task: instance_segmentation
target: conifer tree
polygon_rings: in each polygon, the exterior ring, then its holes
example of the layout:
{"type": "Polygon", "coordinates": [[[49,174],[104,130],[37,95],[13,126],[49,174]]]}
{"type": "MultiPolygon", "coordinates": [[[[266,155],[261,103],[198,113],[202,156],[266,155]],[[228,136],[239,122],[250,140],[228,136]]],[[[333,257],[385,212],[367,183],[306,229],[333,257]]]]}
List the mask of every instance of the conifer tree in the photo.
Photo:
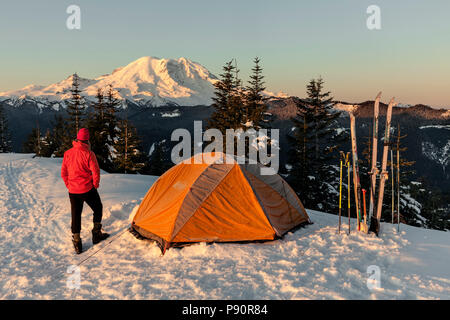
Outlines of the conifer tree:
{"type": "Polygon", "coordinates": [[[114,112],[112,115],[108,114],[106,105],[102,89],[98,88],[96,96],[97,101],[93,105],[93,111],[89,114],[89,118],[87,122],[88,129],[91,134],[91,149],[96,155],[100,168],[107,171],[110,171],[114,168],[111,160],[111,151],[110,146],[112,145],[109,133],[110,131],[109,125],[112,120],[116,123],[114,112]]]}
{"type": "Polygon", "coordinates": [[[159,142],[155,142],[153,151],[149,157],[149,163],[147,173],[151,175],[159,176],[163,174],[170,167],[169,162],[170,164],[170,159],[166,158],[167,152],[167,148],[165,145],[165,140],[159,142]]]}
{"type": "Polygon", "coordinates": [[[72,86],[70,90],[72,95],[70,99],[67,107],[67,111],[69,115],[68,124],[68,128],[73,138],[76,134],[82,127],[84,119],[85,111],[86,108],[84,100],[81,95],[79,79],[78,75],[75,73],[72,77],[72,86]]]}
{"type": "Polygon", "coordinates": [[[64,152],[72,147],[72,142],[76,137],[78,131],[82,128],[84,124],[85,110],[86,109],[85,102],[81,94],[79,79],[78,75],[76,73],[72,75],[72,86],[70,90],[72,95],[68,103],[66,110],[68,114],[68,118],[64,122],[64,126],[63,135],[61,139],[62,143],[60,147],[56,152],[56,154],[60,155],[64,154],[64,152]]]}
{"type": "Polygon", "coordinates": [[[323,79],[312,79],[307,86],[307,98],[299,102],[297,106],[297,116],[293,118],[294,128],[291,134],[288,138],[292,147],[289,160],[290,174],[288,179],[307,208],[331,211],[336,209],[338,202],[336,198],[339,178],[335,163],[339,162],[339,156],[337,150],[339,144],[348,138],[344,132],[339,133],[337,129],[337,119],[340,113],[333,110],[334,103],[330,92],[323,92],[323,79]]]}
{"type": "Polygon", "coordinates": [[[3,106],[0,105],[0,153],[7,153],[12,151],[12,142],[11,137],[8,126],[8,122],[4,111],[3,106]]]}
{"type": "Polygon", "coordinates": [[[425,177],[421,177],[412,184],[411,193],[412,197],[418,201],[421,205],[420,210],[420,215],[418,215],[418,219],[410,223],[401,212],[401,222],[417,226],[419,226],[431,229],[444,230],[450,230],[450,209],[449,202],[438,188],[433,187],[431,183],[425,177]]]}
{"type": "Polygon", "coordinates": [[[50,157],[53,155],[54,151],[54,144],[53,146],[54,141],[52,133],[50,129],[47,129],[45,135],[40,138],[40,155],[43,157],[50,157]]]}
{"type": "Polygon", "coordinates": [[[26,153],[33,153],[37,156],[39,157],[41,156],[41,152],[40,143],[42,138],[40,132],[39,128],[33,128],[26,141],[24,142],[23,147],[23,152],[26,153]]]}
{"type": "Polygon", "coordinates": [[[140,172],[145,166],[148,161],[145,156],[140,150],[140,141],[137,135],[136,129],[132,126],[128,120],[120,120],[118,128],[119,134],[114,144],[115,153],[114,154],[114,162],[116,171],[123,173],[133,173],[140,172]]]}
{"type": "Polygon", "coordinates": [[[117,97],[117,92],[113,89],[112,85],[108,85],[106,91],[104,104],[105,106],[103,118],[108,129],[108,139],[107,137],[108,144],[113,145],[114,141],[118,134],[118,130],[117,125],[118,121],[116,115],[117,108],[121,105],[122,101],[117,97]]]}
{"type": "Polygon", "coordinates": [[[266,119],[267,106],[265,103],[266,99],[262,93],[265,90],[262,72],[262,68],[260,65],[260,60],[257,56],[254,60],[254,66],[252,69],[252,74],[250,78],[248,86],[246,87],[245,98],[245,102],[244,117],[243,121],[245,126],[248,128],[253,128],[256,130],[267,126],[268,119],[266,119]]]}
{"type": "Polygon", "coordinates": [[[300,111],[300,108],[296,118],[292,119],[295,128],[292,135],[288,136],[288,139],[291,145],[290,155],[288,160],[289,174],[289,183],[300,197],[303,203],[308,208],[314,208],[316,203],[316,198],[317,196],[315,190],[316,178],[313,174],[316,170],[316,166],[314,166],[314,150],[312,142],[313,141],[312,122],[312,117],[311,113],[300,111]]]}
{"type": "Polygon", "coordinates": [[[53,151],[52,156],[59,157],[63,157],[64,151],[67,151],[64,147],[67,138],[66,135],[66,127],[64,118],[60,115],[56,116],[55,116],[53,123],[52,136],[52,147],[53,151]]]}
{"type": "Polygon", "coordinates": [[[213,100],[214,101],[213,106],[215,110],[209,119],[208,128],[214,128],[220,130],[224,136],[227,129],[237,129],[242,128],[242,107],[243,103],[242,90],[240,86],[240,81],[237,77],[236,69],[232,61],[227,62],[223,68],[224,72],[220,75],[221,79],[214,84],[215,90],[213,100]]]}

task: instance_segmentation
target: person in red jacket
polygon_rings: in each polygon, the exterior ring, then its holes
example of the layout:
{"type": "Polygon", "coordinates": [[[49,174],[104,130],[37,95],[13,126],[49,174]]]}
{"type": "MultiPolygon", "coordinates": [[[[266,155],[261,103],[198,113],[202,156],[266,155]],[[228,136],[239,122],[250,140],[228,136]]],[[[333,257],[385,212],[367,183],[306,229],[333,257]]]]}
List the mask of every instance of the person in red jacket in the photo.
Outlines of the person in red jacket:
{"type": "Polygon", "coordinates": [[[96,157],[94,153],[90,148],[89,137],[89,131],[85,128],[81,128],[77,134],[77,138],[73,143],[73,147],[65,152],[61,170],[61,176],[69,192],[69,196],[71,205],[72,221],[71,227],[73,236],[72,239],[75,250],[78,255],[82,252],[82,243],[80,235],[81,227],[81,217],[84,201],[89,205],[94,212],[93,217],[94,226],[92,232],[92,240],[94,245],[107,238],[110,235],[101,231],[102,227],[101,223],[103,206],[98,191],[100,180],[100,171],[96,157]]]}

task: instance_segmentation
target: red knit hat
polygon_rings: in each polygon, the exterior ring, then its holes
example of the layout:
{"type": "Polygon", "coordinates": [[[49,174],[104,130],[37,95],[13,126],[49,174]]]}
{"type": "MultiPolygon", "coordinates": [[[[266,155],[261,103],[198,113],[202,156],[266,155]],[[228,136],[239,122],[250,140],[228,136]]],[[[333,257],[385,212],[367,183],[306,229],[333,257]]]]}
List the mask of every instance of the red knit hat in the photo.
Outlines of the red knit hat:
{"type": "Polygon", "coordinates": [[[80,140],[85,141],[89,140],[90,137],[88,129],[84,128],[80,129],[77,135],[77,139],[80,140]]]}

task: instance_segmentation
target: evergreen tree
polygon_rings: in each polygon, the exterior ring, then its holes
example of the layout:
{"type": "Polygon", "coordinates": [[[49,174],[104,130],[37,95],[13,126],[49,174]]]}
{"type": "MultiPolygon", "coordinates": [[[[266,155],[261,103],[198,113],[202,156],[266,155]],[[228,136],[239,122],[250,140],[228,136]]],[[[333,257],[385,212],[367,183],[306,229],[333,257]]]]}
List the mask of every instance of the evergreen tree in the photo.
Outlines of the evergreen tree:
{"type": "Polygon", "coordinates": [[[297,116],[293,118],[294,128],[288,138],[292,147],[288,166],[290,167],[288,180],[307,208],[329,211],[333,211],[337,208],[338,200],[339,168],[334,164],[339,163],[339,155],[337,151],[339,144],[347,138],[346,134],[337,130],[337,119],[341,113],[333,111],[334,102],[329,92],[323,92],[323,79],[312,79],[307,86],[307,98],[299,102],[297,106],[297,116]]]}
{"type": "Polygon", "coordinates": [[[161,175],[170,168],[170,160],[167,156],[169,150],[165,145],[165,140],[159,142],[155,142],[154,149],[149,158],[149,162],[147,173],[151,175],[159,176],[161,175]]]}
{"type": "Polygon", "coordinates": [[[27,140],[24,142],[23,147],[23,152],[26,153],[33,153],[40,158],[41,154],[41,145],[40,145],[42,137],[41,136],[39,128],[33,128],[31,133],[28,136],[27,140]]]}
{"type": "MultiPolygon", "coordinates": [[[[430,182],[424,177],[422,177],[412,184],[416,187],[412,190],[411,195],[419,201],[421,205],[420,210],[419,223],[414,225],[420,226],[432,229],[443,230],[450,230],[449,218],[450,218],[449,202],[438,188],[433,188],[430,182]]],[[[401,214],[402,222],[404,217],[401,210],[401,214]]]]}
{"type": "Polygon", "coordinates": [[[233,61],[228,61],[223,68],[224,72],[220,75],[221,79],[214,84],[215,90],[213,100],[214,101],[213,106],[215,110],[209,119],[208,128],[214,128],[220,130],[225,137],[226,129],[238,129],[243,127],[242,107],[243,103],[242,89],[240,86],[240,81],[237,77],[236,68],[233,64],[233,61]]]}
{"type": "Polygon", "coordinates": [[[112,146],[114,143],[114,141],[118,134],[118,130],[117,125],[118,121],[116,115],[117,108],[123,103],[117,96],[117,92],[113,89],[112,85],[108,85],[106,92],[105,99],[105,103],[104,101],[105,106],[103,118],[108,129],[108,136],[107,140],[109,145],[112,146]]]}
{"type": "Polygon", "coordinates": [[[53,123],[52,136],[52,147],[53,151],[52,156],[59,157],[63,157],[64,153],[66,150],[64,146],[66,142],[67,136],[65,122],[64,118],[60,115],[56,116],[55,116],[53,123]]]}
{"type": "Polygon", "coordinates": [[[3,106],[0,105],[0,153],[7,153],[12,151],[12,145],[11,136],[8,127],[8,123],[5,112],[4,111],[3,106]]]}
{"type": "Polygon", "coordinates": [[[262,93],[265,90],[262,72],[262,68],[260,65],[260,60],[257,56],[254,60],[254,66],[252,69],[252,74],[250,77],[249,84],[246,88],[245,97],[245,102],[244,117],[243,122],[246,128],[253,128],[256,130],[267,126],[268,119],[266,119],[267,106],[265,103],[266,99],[262,93]]]}
{"type": "Polygon", "coordinates": [[[67,107],[67,111],[69,115],[68,124],[68,128],[73,137],[76,136],[77,132],[82,128],[85,112],[86,107],[85,106],[84,100],[81,95],[79,79],[78,75],[75,73],[72,77],[72,87],[70,90],[72,95],[70,99],[67,107]]]}
{"type": "MultiPolygon", "coordinates": [[[[213,106],[215,109],[208,123],[208,128],[214,128],[219,130],[225,138],[227,129],[240,130],[244,132],[251,129],[257,130],[269,127],[269,120],[266,113],[267,107],[262,93],[265,89],[263,80],[262,69],[259,58],[255,58],[251,76],[248,85],[244,88],[240,79],[237,64],[233,65],[233,60],[227,62],[223,68],[224,72],[220,75],[221,79],[215,83],[215,94],[213,106]]],[[[250,143],[246,139],[245,146],[245,155],[248,155],[250,143]]],[[[234,143],[235,154],[237,154],[237,136],[234,143]]],[[[222,142],[225,150],[225,141],[222,142]]],[[[270,139],[268,143],[270,146],[270,139]]]]}
{"type": "Polygon", "coordinates": [[[72,86],[70,90],[72,95],[68,102],[67,109],[68,117],[64,124],[64,130],[62,140],[62,144],[59,150],[56,151],[57,154],[63,154],[64,152],[72,147],[72,142],[75,138],[78,132],[84,125],[85,109],[86,109],[85,102],[81,94],[79,79],[78,75],[75,73],[72,77],[72,86]]]}
{"type": "Polygon", "coordinates": [[[128,120],[121,120],[118,127],[119,135],[114,144],[115,153],[114,154],[114,162],[116,171],[123,173],[133,173],[140,172],[145,166],[148,161],[147,156],[140,151],[140,141],[138,138],[136,129],[132,126],[128,120]]]}
{"type": "Polygon", "coordinates": [[[316,170],[312,166],[314,163],[314,150],[312,142],[313,140],[313,133],[311,129],[312,125],[312,117],[311,113],[305,112],[299,110],[296,118],[292,119],[295,128],[292,135],[288,136],[288,139],[292,147],[291,148],[287,166],[289,173],[288,180],[291,186],[301,198],[304,205],[308,208],[312,208],[316,207],[316,198],[317,196],[315,190],[316,178],[313,174],[316,170]]]}
{"type": "Polygon", "coordinates": [[[91,144],[91,149],[96,155],[100,168],[107,171],[111,171],[113,167],[110,148],[112,139],[111,139],[109,134],[110,130],[109,125],[113,119],[114,125],[116,122],[114,112],[112,115],[108,114],[106,104],[104,100],[104,96],[101,88],[98,88],[96,96],[97,100],[93,105],[93,111],[89,114],[89,118],[87,124],[91,136],[90,140],[91,144]]]}
{"type": "Polygon", "coordinates": [[[50,129],[47,129],[45,135],[40,138],[40,155],[43,157],[50,157],[53,155],[54,151],[54,140],[53,135],[50,129]]]}
{"type": "Polygon", "coordinates": [[[34,153],[38,157],[51,157],[54,152],[54,140],[53,135],[50,129],[46,129],[46,133],[43,137],[39,128],[33,128],[27,139],[23,145],[23,152],[28,153],[34,153]]]}

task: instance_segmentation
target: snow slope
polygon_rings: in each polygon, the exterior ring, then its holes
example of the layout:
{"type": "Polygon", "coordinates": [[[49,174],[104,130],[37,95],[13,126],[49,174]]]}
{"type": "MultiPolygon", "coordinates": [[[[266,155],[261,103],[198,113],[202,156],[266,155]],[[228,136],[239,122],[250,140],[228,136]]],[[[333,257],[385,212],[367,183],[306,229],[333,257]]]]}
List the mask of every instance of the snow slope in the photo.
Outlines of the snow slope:
{"type": "MultiPolygon", "coordinates": [[[[213,83],[218,79],[201,65],[183,57],[176,59],[162,59],[154,57],[143,57],[132,62],[126,66],[115,69],[112,73],[92,79],[80,78],[80,87],[83,95],[89,100],[94,101],[98,88],[105,88],[110,84],[117,90],[120,98],[155,106],[165,105],[172,103],[185,106],[202,105],[211,105],[214,92],[213,83]]],[[[45,104],[62,101],[71,97],[70,89],[72,85],[72,75],[57,83],[48,86],[30,85],[21,89],[0,93],[0,100],[10,99],[12,103],[18,103],[17,100],[32,99],[45,104]]]]}
{"type": "Polygon", "coordinates": [[[159,249],[153,242],[137,240],[126,230],[130,217],[156,177],[102,173],[100,192],[104,205],[104,226],[112,235],[112,241],[92,247],[90,236],[92,210],[84,208],[82,237],[88,250],[81,257],[74,255],[70,238],[70,208],[66,189],[59,175],[61,159],[38,159],[26,154],[0,154],[0,298],[5,299],[243,299],[450,299],[450,233],[422,229],[401,225],[401,233],[397,234],[394,227],[384,223],[382,237],[378,238],[372,235],[336,233],[337,216],[330,214],[308,211],[314,224],[287,234],[284,239],[265,243],[195,245],[181,249],[171,249],[161,258],[159,249]],[[69,266],[81,260],[81,289],[69,289],[66,285],[69,274],[65,272],[69,266]],[[375,264],[381,269],[381,288],[371,292],[367,287],[367,268],[375,264]]]}

